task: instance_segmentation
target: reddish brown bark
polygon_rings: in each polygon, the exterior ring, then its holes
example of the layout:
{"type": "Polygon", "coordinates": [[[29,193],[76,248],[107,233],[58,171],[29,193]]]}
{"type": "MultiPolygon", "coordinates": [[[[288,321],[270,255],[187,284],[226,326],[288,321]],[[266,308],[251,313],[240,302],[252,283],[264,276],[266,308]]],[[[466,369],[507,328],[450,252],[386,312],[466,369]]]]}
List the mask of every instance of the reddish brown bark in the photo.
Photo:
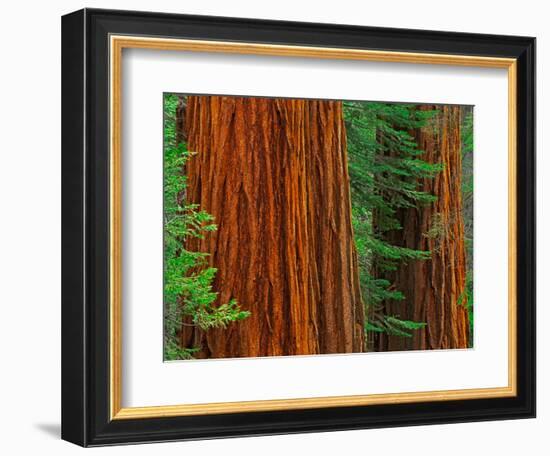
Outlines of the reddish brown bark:
{"type": "Polygon", "coordinates": [[[176,120],[175,124],[176,144],[182,143],[186,141],[185,122],[186,97],[182,96],[178,96],[178,102],[176,108],[176,120]]]}
{"type": "Polygon", "coordinates": [[[412,132],[420,149],[424,151],[422,159],[430,163],[442,163],[444,168],[434,179],[422,179],[419,189],[438,197],[434,203],[426,207],[402,209],[396,214],[403,229],[388,233],[388,241],[394,245],[431,252],[431,260],[416,260],[401,266],[394,272],[385,273],[384,277],[406,296],[404,300],[391,300],[385,303],[384,313],[403,319],[428,323],[425,328],[414,331],[412,338],[398,336],[378,335],[376,349],[380,351],[468,348],[468,314],[464,302],[466,271],[466,258],[461,188],[462,161],[461,157],[460,106],[421,106],[425,110],[440,110],[429,125],[412,132]]]}
{"type": "Polygon", "coordinates": [[[190,249],[210,253],[210,263],[218,269],[213,287],[219,294],[219,303],[235,297],[242,308],[251,312],[251,316],[224,329],[214,329],[207,332],[184,326],[181,335],[182,346],[203,346],[199,357],[230,357],[359,352],[364,349],[363,310],[358,279],[357,262],[352,233],[345,130],[341,102],[327,101],[205,96],[189,96],[186,109],[186,133],[189,149],[198,153],[187,164],[189,200],[214,216],[219,229],[200,240],[191,240],[190,249]]]}

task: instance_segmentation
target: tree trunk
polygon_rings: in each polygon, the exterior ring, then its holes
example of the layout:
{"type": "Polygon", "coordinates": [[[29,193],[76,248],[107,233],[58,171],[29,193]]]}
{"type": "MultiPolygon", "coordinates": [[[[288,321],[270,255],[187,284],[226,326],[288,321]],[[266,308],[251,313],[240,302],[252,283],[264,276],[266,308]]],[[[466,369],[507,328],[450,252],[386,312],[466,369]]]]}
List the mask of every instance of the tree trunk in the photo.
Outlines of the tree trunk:
{"type": "Polygon", "coordinates": [[[378,335],[377,351],[467,348],[469,339],[468,315],[465,305],[466,254],[465,249],[461,186],[462,165],[460,123],[460,106],[421,106],[425,110],[439,110],[429,124],[412,132],[420,150],[425,151],[421,158],[430,163],[442,163],[445,168],[432,179],[422,179],[419,190],[432,194],[438,198],[433,204],[419,208],[400,209],[397,216],[403,229],[389,232],[387,236],[390,244],[431,252],[431,260],[415,260],[383,275],[406,297],[402,300],[391,300],[385,303],[384,313],[401,319],[428,323],[423,329],[414,330],[412,338],[382,334],[378,335]]]}
{"type": "Polygon", "coordinates": [[[176,144],[180,144],[186,141],[185,126],[186,97],[179,95],[178,98],[178,102],[176,108],[175,134],[176,136],[176,144]]]}
{"type": "Polygon", "coordinates": [[[341,102],[326,101],[208,96],[190,96],[187,101],[185,125],[188,148],[198,153],[187,163],[188,185],[188,200],[214,216],[218,229],[201,240],[189,240],[191,250],[208,252],[210,263],[218,270],[213,286],[222,304],[235,297],[242,309],[251,311],[250,316],[223,329],[213,329],[206,332],[184,325],[180,334],[183,347],[201,346],[199,357],[248,357],[278,355],[303,355],[325,353],[361,352],[364,348],[364,313],[360,293],[356,255],[353,242],[344,122],[341,102]]]}

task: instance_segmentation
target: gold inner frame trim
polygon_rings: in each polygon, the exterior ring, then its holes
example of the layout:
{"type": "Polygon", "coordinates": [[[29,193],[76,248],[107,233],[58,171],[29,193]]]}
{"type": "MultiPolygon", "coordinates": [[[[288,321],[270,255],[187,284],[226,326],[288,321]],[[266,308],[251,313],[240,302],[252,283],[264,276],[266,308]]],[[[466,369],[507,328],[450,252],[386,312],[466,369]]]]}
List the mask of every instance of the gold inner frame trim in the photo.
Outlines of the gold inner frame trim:
{"type": "Polygon", "coordinates": [[[516,208],[517,94],[516,59],[476,56],[417,53],[263,44],[111,35],[110,41],[110,258],[110,419],[130,419],[266,411],[388,404],[509,397],[517,395],[517,336],[516,332],[517,302],[516,276],[517,252],[516,242],[517,234],[516,208]],[[121,253],[122,217],[121,198],[122,184],[121,141],[122,51],[129,48],[174,51],[186,51],[350,60],[478,67],[508,69],[508,77],[508,294],[508,386],[502,387],[452,390],[288,399],[140,407],[122,407],[122,257],[121,253]]]}

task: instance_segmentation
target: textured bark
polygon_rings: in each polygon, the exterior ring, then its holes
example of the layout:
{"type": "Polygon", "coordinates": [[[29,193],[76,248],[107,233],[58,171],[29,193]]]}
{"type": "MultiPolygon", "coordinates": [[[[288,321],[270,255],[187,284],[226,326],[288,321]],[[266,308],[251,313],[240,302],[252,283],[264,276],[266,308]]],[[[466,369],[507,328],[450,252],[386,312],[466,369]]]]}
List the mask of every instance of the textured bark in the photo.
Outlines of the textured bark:
{"type": "Polygon", "coordinates": [[[204,347],[198,357],[233,357],[358,352],[364,350],[363,311],[352,231],[345,131],[341,102],[328,101],[205,96],[189,96],[186,109],[186,135],[189,149],[198,153],[187,163],[188,185],[188,200],[214,216],[219,229],[200,240],[190,240],[190,249],[210,253],[210,263],[219,270],[212,288],[219,292],[219,303],[235,297],[242,308],[251,312],[251,316],[224,329],[213,329],[206,332],[184,325],[181,334],[182,345],[204,347]]]}
{"type": "Polygon", "coordinates": [[[413,261],[399,267],[397,271],[384,273],[384,277],[406,296],[402,301],[391,300],[385,303],[384,313],[403,319],[428,323],[426,327],[415,331],[412,338],[398,336],[378,335],[376,349],[380,351],[468,348],[468,316],[466,307],[460,304],[465,292],[466,262],[461,187],[462,161],[461,157],[460,106],[421,106],[425,110],[440,109],[430,124],[412,132],[420,149],[424,151],[422,159],[430,163],[443,163],[445,168],[433,179],[422,179],[420,190],[437,196],[437,201],[426,207],[402,209],[396,214],[403,228],[387,234],[390,243],[417,250],[431,251],[431,259],[413,261]]]}
{"type": "Polygon", "coordinates": [[[176,144],[179,144],[186,141],[185,122],[186,101],[186,97],[182,96],[178,96],[178,102],[176,108],[176,120],[175,124],[176,144]]]}

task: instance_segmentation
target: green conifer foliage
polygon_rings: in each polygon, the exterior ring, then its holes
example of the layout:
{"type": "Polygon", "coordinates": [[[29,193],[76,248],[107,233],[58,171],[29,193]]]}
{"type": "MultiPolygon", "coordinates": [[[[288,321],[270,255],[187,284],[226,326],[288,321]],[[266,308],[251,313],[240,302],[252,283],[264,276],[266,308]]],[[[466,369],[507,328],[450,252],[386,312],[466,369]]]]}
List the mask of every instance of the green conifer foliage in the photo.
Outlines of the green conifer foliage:
{"type": "Polygon", "coordinates": [[[195,205],[188,203],[185,198],[186,178],[184,171],[185,163],[192,158],[193,153],[188,151],[184,143],[176,144],[175,136],[175,111],[179,97],[169,94],[165,94],[165,108],[164,130],[165,139],[164,154],[164,326],[164,360],[190,359],[201,347],[181,347],[177,336],[182,324],[190,324],[205,330],[212,328],[226,327],[229,323],[247,318],[251,313],[241,310],[234,298],[228,302],[215,305],[218,293],[212,290],[212,284],[217,270],[208,265],[207,253],[190,251],[185,248],[185,240],[190,237],[201,238],[208,232],[217,229],[212,216],[195,205]]]}
{"type": "Polygon", "coordinates": [[[467,264],[466,281],[466,293],[461,300],[461,304],[466,306],[468,310],[470,329],[470,346],[473,346],[474,322],[473,299],[473,208],[474,186],[473,161],[474,142],[473,119],[473,107],[469,106],[462,107],[462,117],[463,119],[461,128],[462,140],[462,161],[463,165],[462,184],[462,192],[465,232],[465,240],[467,264]]]}
{"type": "MultiPolygon", "coordinates": [[[[429,125],[433,128],[438,128],[432,120],[437,112],[419,109],[419,105],[360,101],[344,103],[353,231],[358,260],[361,291],[366,317],[364,326],[368,342],[377,332],[409,338],[417,330],[425,326],[427,322],[405,320],[396,315],[387,315],[383,310],[383,302],[390,300],[406,300],[407,296],[384,277],[410,262],[428,260],[434,252],[411,249],[393,245],[387,233],[402,229],[397,214],[403,208],[420,208],[434,203],[436,196],[420,190],[422,181],[435,178],[444,168],[442,164],[429,163],[421,158],[425,152],[420,150],[413,136],[413,131],[429,125]]],[[[217,291],[211,287],[216,274],[215,265],[211,265],[207,253],[186,250],[186,239],[203,237],[209,232],[217,229],[214,218],[195,204],[190,204],[186,199],[187,179],[185,173],[185,163],[195,154],[187,149],[180,124],[176,125],[176,111],[185,104],[187,98],[165,93],[164,100],[164,307],[165,314],[164,355],[166,360],[186,359],[193,358],[202,347],[183,347],[179,335],[182,325],[192,325],[204,330],[223,328],[231,323],[247,318],[251,313],[242,310],[235,299],[220,304],[217,291]]],[[[468,308],[471,336],[473,329],[473,108],[463,106],[461,127],[462,141],[462,201],[464,220],[464,233],[467,257],[466,290],[457,303],[468,308]]],[[[426,236],[439,237],[440,225],[435,212],[426,236]]]]}
{"type": "Polygon", "coordinates": [[[426,124],[434,115],[434,111],[418,111],[415,105],[368,102],[345,102],[345,109],[354,234],[359,260],[361,288],[368,317],[364,327],[367,332],[384,332],[389,334],[410,337],[412,331],[424,326],[425,322],[402,320],[397,317],[379,312],[381,303],[387,299],[401,300],[407,297],[381,276],[383,271],[395,270],[405,261],[429,259],[430,252],[409,249],[393,245],[385,239],[384,232],[401,229],[395,214],[399,208],[416,207],[432,203],[435,196],[418,190],[419,179],[432,179],[443,167],[428,163],[421,159],[422,152],[408,131],[426,124]]]}

